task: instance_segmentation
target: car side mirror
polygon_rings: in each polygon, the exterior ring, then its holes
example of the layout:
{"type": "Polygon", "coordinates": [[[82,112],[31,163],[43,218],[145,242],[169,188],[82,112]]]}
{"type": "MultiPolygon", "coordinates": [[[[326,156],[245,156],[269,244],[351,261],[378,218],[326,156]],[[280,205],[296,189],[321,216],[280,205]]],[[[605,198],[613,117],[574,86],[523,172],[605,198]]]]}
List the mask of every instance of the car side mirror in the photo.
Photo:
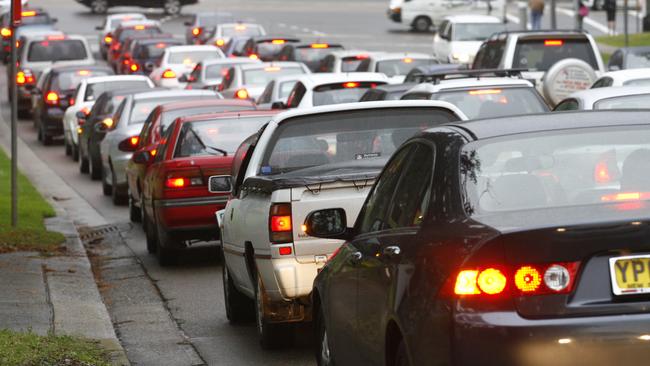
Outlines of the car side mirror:
{"type": "Polygon", "coordinates": [[[352,230],[347,227],[347,221],[345,209],[340,208],[334,208],[332,209],[327,209],[317,210],[309,213],[304,223],[305,233],[310,236],[315,237],[322,238],[347,240],[351,238],[351,234],[352,230]]]}
{"type": "Polygon", "coordinates": [[[146,164],[149,162],[150,156],[150,152],[146,150],[138,150],[140,151],[136,151],[132,156],[132,159],[134,163],[139,164],[146,164]]]}
{"type": "Polygon", "coordinates": [[[287,108],[286,104],[282,101],[275,101],[277,102],[273,102],[271,106],[271,109],[287,109],[287,108]]]}
{"type": "Polygon", "coordinates": [[[620,67],[616,65],[610,65],[608,68],[609,71],[619,71],[620,69],[620,67]]]}
{"type": "Polygon", "coordinates": [[[210,193],[231,193],[233,190],[233,181],[232,176],[228,175],[218,175],[209,177],[208,188],[210,193]]]}

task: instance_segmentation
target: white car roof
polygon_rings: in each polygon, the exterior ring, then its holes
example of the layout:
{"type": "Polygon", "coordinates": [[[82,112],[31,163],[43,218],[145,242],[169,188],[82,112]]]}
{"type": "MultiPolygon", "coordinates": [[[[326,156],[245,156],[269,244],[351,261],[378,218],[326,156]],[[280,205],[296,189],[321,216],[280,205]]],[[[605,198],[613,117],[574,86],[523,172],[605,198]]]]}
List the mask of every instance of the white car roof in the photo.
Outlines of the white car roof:
{"type": "Polygon", "coordinates": [[[126,81],[133,81],[140,80],[144,81],[151,80],[147,76],[141,75],[112,75],[108,76],[103,76],[91,77],[84,80],[87,84],[103,83],[105,82],[126,81]]]}
{"type": "Polygon", "coordinates": [[[650,87],[646,86],[624,86],[620,87],[607,87],[583,90],[572,94],[566,99],[573,98],[581,100],[587,105],[591,106],[594,103],[603,99],[622,96],[644,94],[650,94],[650,87]]]}
{"type": "Polygon", "coordinates": [[[334,104],[301,109],[292,109],[278,114],[271,119],[268,125],[277,125],[288,119],[299,116],[313,115],[332,112],[347,111],[370,109],[405,107],[410,107],[414,108],[421,107],[435,107],[444,108],[452,111],[462,120],[468,120],[467,116],[457,107],[450,103],[441,101],[427,100],[400,100],[398,101],[377,101],[358,103],[354,103],[334,104]]]}
{"type": "Polygon", "coordinates": [[[404,52],[403,53],[397,52],[384,52],[380,53],[374,53],[369,56],[372,60],[376,61],[395,60],[400,60],[405,58],[420,59],[429,59],[433,60],[435,58],[431,55],[422,53],[418,53],[404,52]]]}
{"type": "Polygon", "coordinates": [[[302,75],[298,80],[303,83],[307,89],[311,89],[320,85],[324,85],[331,84],[349,82],[388,82],[388,79],[384,73],[361,72],[352,72],[348,73],[324,73],[308,74],[302,75]]]}
{"type": "Polygon", "coordinates": [[[147,19],[145,17],[145,19],[129,21],[125,21],[120,23],[119,27],[132,27],[140,25],[149,26],[160,26],[160,24],[158,21],[147,19]]]}
{"type": "Polygon", "coordinates": [[[479,79],[475,78],[461,78],[457,79],[441,80],[439,84],[425,83],[419,84],[409,90],[406,94],[417,92],[425,92],[434,93],[448,89],[460,89],[464,88],[469,89],[487,87],[506,86],[510,87],[515,86],[534,87],[530,81],[524,79],[520,79],[503,77],[483,77],[479,79]]]}
{"type": "Polygon", "coordinates": [[[111,14],[106,16],[106,19],[110,21],[110,20],[128,18],[133,18],[142,20],[143,19],[147,19],[147,18],[144,14],[140,13],[119,13],[115,14],[111,14]]]}
{"type": "Polygon", "coordinates": [[[258,64],[263,63],[259,60],[256,60],[245,57],[230,57],[232,58],[210,59],[202,61],[203,66],[207,66],[225,64],[258,64]]]}
{"type": "Polygon", "coordinates": [[[168,47],[165,49],[165,53],[185,52],[194,51],[209,51],[211,50],[220,52],[219,48],[215,46],[211,45],[180,45],[178,46],[172,46],[168,47]]]}
{"type": "Polygon", "coordinates": [[[642,78],[650,78],[650,68],[638,68],[636,69],[628,69],[616,71],[612,71],[604,73],[599,79],[606,77],[610,77],[615,80],[628,80],[642,78]]]}
{"type": "Polygon", "coordinates": [[[453,23],[503,23],[503,21],[500,17],[485,15],[453,15],[443,18],[453,23]]]}
{"type": "Polygon", "coordinates": [[[383,52],[371,51],[364,50],[360,50],[356,49],[358,50],[340,50],[331,52],[330,54],[335,56],[336,57],[340,58],[358,55],[360,54],[369,55],[367,56],[380,54],[383,52]]]}
{"type": "Polygon", "coordinates": [[[270,67],[299,67],[302,69],[304,68],[302,63],[300,62],[282,61],[278,62],[274,61],[274,62],[250,63],[246,64],[236,65],[242,70],[248,70],[265,68],[270,67]]]}

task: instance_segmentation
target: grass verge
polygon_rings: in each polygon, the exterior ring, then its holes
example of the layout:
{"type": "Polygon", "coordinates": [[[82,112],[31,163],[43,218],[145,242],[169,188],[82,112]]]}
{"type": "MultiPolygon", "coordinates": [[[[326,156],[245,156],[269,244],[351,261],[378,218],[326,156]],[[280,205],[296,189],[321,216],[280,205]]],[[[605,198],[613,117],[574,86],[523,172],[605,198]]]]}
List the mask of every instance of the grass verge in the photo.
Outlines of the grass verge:
{"type": "Polygon", "coordinates": [[[106,354],[96,343],[75,337],[50,335],[40,336],[31,332],[21,333],[8,330],[0,330],[0,365],[32,366],[51,365],[87,366],[91,365],[98,366],[109,366],[106,354]]]}
{"type": "Polygon", "coordinates": [[[18,251],[36,251],[49,254],[53,254],[61,250],[61,243],[65,242],[65,237],[59,233],[47,231],[43,222],[44,218],[56,216],[54,210],[36,190],[26,177],[19,173],[18,180],[18,228],[11,227],[11,206],[10,161],[5,153],[0,149],[0,253],[18,251]]]}
{"type": "MultiPolygon", "coordinates": [[[[596,42],[619,48],[621,47],[625,47],[625,35],[617,35],[615,36],[601,36],[596,38],[596,42]]],[[[629,34],[629,46],[633,47],[638,46],[650,46],[650,33],[636,33],[634,34],[629,34]]]]}

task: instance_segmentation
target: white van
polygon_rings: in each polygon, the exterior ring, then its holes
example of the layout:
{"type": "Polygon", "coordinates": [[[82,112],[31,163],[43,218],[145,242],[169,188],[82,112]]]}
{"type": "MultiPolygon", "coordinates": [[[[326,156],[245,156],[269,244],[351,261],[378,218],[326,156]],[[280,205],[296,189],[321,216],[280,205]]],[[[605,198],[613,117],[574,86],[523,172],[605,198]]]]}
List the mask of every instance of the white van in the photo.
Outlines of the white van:
{"type": "Polygon", "coordinates": [[[437,25],[443,18],[449,15],[460,14],[482,14],[499,16],[503,14],[503,9],[505,4],[505,0],[391,0],[387,14],[390,19],[396,22],[410,25],[413,30],[421,32],[427,32],[433,25],[437,25]]]}

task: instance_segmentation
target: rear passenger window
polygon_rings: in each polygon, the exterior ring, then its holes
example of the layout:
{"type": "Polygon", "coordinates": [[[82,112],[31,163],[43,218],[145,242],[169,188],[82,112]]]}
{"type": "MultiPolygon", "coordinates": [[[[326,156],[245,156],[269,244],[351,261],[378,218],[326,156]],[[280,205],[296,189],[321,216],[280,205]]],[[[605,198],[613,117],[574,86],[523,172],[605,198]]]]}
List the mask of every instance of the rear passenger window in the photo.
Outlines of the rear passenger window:
{"type": "Polygon", "coordinates": [[[301,83],[297,83],[293,90],[290,94],[287,100],[287,107],[290,108],[296,108],[300,103],[306,92],[306,90],[305,86],[301,83]]]}
{"type": "Polygon", "coordinates": [[[586,62],[595,70],[599,70],[594,53],[594,50],[588,40],[584,39],[535,39],[531,40],[522,40],[517,43],[515,50],[512,68],[525,68],[540,71],[547,71],[557,62],[567,58],[576,58],[586,62]]]}
{"type": "Polygon", "coordinates": [[[613,83],[613,79],[610,77],[603,77],[595,82],[591,87],[592,89],[595,88],[610,87],[613,83]]]}
{"type": "Polygon", "coordinates": [[[505,47],[505,41],[488,41],[482,45],[475,59],[472,69],[495,69],[499,68],[505,47]]]}

